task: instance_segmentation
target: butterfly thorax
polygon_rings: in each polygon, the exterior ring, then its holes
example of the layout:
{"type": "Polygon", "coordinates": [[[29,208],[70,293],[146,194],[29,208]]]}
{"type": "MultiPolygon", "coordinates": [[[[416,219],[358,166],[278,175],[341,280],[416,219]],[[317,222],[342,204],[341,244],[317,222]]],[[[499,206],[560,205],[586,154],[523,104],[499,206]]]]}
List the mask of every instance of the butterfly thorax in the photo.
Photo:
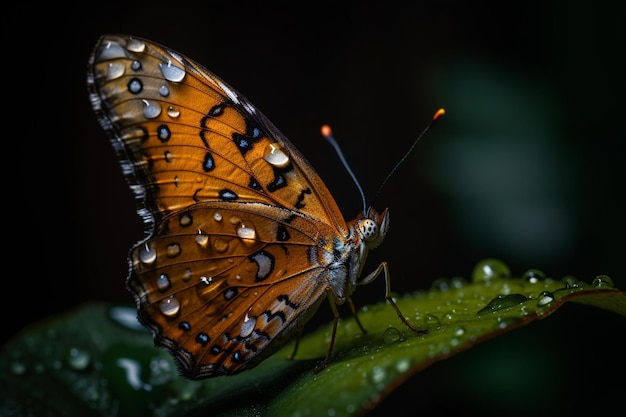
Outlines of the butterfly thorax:
{"type": "Polygon", "coordinates": [[[353,220],[347,223],[349,234],[345,241],[338,241],[333,244],[333,252],[337,257],[336,261],[329,266],[330,274],[330,285],[336,303],[343,303],[347,297],[351,296],[359,282],[369,251],[377,247],[382,243],[389,227],[389,213],[386,208],[381,214],[371,207],[367,213],[361,213],[353,220]]]}

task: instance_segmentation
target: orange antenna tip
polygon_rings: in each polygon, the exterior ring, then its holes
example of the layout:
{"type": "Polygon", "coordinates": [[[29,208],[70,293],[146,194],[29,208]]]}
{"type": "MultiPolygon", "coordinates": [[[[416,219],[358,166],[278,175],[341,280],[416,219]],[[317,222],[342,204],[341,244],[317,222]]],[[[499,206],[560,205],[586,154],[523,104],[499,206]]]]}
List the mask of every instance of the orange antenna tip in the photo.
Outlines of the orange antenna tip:
{"type": "Polygon", "coordinates": [[[321,128],[321,133],[324,137],[331,136],[332,134],[332,130],[330,126],[328,125],[323,125],[321,128]]]}
{"type": "Polygon", "coordinates": [[[437,120],[442,116],[445,114],[445,109],[441,108],[434,114],[433,119],[433,120],[437,120]]]}

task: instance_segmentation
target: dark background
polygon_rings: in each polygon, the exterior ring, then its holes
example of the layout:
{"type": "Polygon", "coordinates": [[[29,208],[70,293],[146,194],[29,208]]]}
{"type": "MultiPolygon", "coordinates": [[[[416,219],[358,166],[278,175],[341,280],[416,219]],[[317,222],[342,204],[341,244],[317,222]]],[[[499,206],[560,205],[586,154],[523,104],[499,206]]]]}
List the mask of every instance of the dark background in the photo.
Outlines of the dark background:
{"type": "MultiPolygon", "coordinates": [[[[34,23],[30,9],[8,17],[5,41],[16,51],[4,65],[11,75],[4,82],[23,91],[5,120],[20,120],[17,176],[6,177],[8,184],[19,187],[8,201],[6,237],[20,230],[7,258],[9,292],[18,307],[8,321],[7,337],[31,323],[89,301],[132,302],[124,287],[127,251],[144,233],[111,145],[92,114],[85,86],[86,62],[99,35],[116,31],[148,38],[188,55],[226,80],[260,109],[304,153],[330,188],[347,218],[354,218],[362,203],[351,180],[319,133],[319,126],[329,122],[370,201],[385,176],[440,106],[448,113],[424,139],[376,199],[377,208],[390,207],[392,227],[383,245],[369,256],[367,271],[384,259],[390,263],[393,290],[399,293],[426,288],[438,277],[469,276],[474,265],[486,256],[505,260],[515,277],[534,267],[557,279],[569,274],[588,282],[601,273],[613,278],[617,287],[626,288],[624,253],[624,171],[625,15],[619,2],[548,1],[544,2],[349,2],[331,5],[317,2],[176,2],[108,2],[60,11],[64,18],[34,23]],[[15,112],[18,103],[27,113],[15,112]]],[[[624,317],[588,307],[566,306],[549,319],[501,337],[418,374],[385,401],[380,408],[400,406],[409,415],[450,410],[513,415],[534,411],[565,414],[618,403],[613,396],[625,390],[602,379],[624,372],[624,352],[618,345],[626,329],[624,317]]],[[[385,292],[382,278],[354,294],[357,305],[381,301],[385,292]]],[[[321,307],[320,320],[330,319],[329,308],[321,307]]],[[[44,16],[54,11],[35,10],[44,16]]]]}

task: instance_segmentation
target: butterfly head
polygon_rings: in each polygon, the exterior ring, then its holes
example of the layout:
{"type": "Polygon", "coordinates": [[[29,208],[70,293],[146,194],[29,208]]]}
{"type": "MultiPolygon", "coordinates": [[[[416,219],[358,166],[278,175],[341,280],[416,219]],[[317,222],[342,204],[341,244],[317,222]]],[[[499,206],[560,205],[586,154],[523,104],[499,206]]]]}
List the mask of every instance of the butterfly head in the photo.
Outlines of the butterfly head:
{"type": "Polygon", "coordinates": [[[389,228],[389,212],[386,208],[382,213],[378,213],[375,209],[370,208],[365,216],[357,221],[357,229],[360,234],[363,242],[368,249],[373,249],[377,247],[381,244],[385,237],[389,228]]]}

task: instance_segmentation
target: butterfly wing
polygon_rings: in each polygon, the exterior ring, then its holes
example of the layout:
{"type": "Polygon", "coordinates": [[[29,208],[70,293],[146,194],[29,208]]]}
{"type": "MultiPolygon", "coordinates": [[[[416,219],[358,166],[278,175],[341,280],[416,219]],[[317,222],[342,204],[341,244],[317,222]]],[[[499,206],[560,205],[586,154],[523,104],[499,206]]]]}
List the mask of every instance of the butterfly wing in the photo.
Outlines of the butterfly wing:
{"type": "Polygon", "coordinates": [[[315,171],[300,153],[261,112],[233,88],[197,63],[179,53],[143,39],[128,36],[106,35],[99,40],[90,58],[88,80],[92,104],[102,126],[109,134],[122,162],[123,169],[139,201],[141,215],[150,226],[166,214],[201,201],[258,202],[298,210],[345,233],[345,222],[329,191],[315,171]]]}
{"type": "Polygon", "coordinates": [[[131,249],[128,287],[136,297],[140,320],[153,331],[156,343],[170,350],[179,360],[182,372],[191,379],[236,373],[251,367],[276,349],[312,315],[323,298],[328,282],[328,264],[334,257],[332,244],[348,235],[346,223],[328,190],[311,166],[290,142],[247,100],[215,75],[181,54],[145,40],[128,36],[106,35],[99,40],[90,59],[88,77],[91,102],[102,126],[108,133],[121,161],[123,171],[138,200],[138,211],[146,224],[147,238],[131,249]]]}
{"type": "Polygon", "coordinates": [[[157,343],[167,347],[179,360],[184,375],[194,378],[236,373],[251,367],[275,351],[308,320],[323,299],[328,279],[326,268],[315,260],[327,249],[317,247],[318,235],[311,235],[313,223],[310,218],[288,210],[256,203],[250,204],[201,202],[168,216],[158,226],[154,237],[138,245],[131,253],[132,270],[128,285],[139,298],[139,316],[155,333],[157,343]],[[307,260],[306,268],[296,260],[307,260]]]}

